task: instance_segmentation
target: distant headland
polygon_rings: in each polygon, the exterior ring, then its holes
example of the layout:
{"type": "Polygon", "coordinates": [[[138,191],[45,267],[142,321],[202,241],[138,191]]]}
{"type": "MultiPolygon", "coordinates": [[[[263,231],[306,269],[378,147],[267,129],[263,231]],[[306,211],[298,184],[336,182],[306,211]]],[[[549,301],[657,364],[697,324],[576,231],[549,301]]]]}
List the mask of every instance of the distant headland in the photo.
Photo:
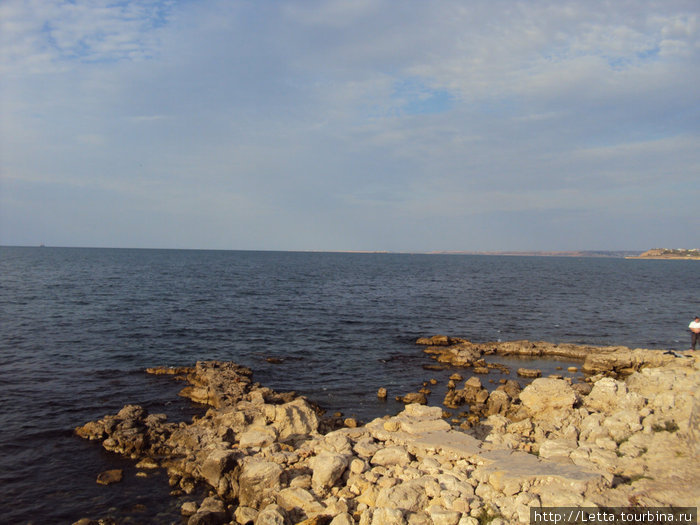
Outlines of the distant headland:
{"type": "Polygon", "coordinates": [[[700,249],[673,249],[659,248],[649,250],[637,256],[627,256],[627,258],[634,259],[661,259],[684,260],[700,260],[700,249]]]}
{"type": "Polygon", "coordinates": [[[476,255],[522,256],[547,257],[602,257],[627,258],[640,256],[641,251],[626,251],[620,250],[616,251],[592,250],[578,250],[574,251],[440,251],[428,252],[432,254],[451,254],[476,255]]]}

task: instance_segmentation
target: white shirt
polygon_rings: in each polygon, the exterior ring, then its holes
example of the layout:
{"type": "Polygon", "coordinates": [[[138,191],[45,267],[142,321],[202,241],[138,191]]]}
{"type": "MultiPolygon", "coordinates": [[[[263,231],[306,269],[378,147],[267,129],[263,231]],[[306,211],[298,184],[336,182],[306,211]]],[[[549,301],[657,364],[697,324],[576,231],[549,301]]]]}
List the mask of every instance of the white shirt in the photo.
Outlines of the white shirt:
{"type": "Polygon", "coordinates": [[[700,331],[700,322],[696,321],[692,321],[689,325],[689,329],[692,331],[700,331]]]}

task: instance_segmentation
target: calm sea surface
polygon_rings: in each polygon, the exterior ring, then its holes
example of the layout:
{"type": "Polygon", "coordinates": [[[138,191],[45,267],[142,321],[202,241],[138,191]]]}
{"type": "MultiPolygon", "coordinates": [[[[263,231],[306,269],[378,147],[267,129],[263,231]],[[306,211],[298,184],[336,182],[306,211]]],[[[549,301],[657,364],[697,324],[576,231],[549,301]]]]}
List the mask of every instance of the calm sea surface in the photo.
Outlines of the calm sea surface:
{"type": "MultiPolygon", "coordinates": [[[[667,349],[688,349],[687,324],[699,310],[700,264],[690,261],[428,255],[43,248],[0,247],[0,523],[71,523],[82,517],[114,516],[124,523],[179,523],[180,499],[168,495],[167,476],[159,471],[146,478],[136,478],[133,463],[103,451],[100,446],[72,436],[73,427],[117,411],[127,403],[141,404],[155,412],[165,412],[171,420],[186,420],[202,409],[175,395],[182,386],[166,378],[147,376],[142,370],[153,365],[189,365],[204,359],[232,360],[253,368],[256,381],[281,391],[294,390],[330,409],[365,420],[401,410],[397,402],[378,402],[375,391],[383,385],[394,395],[417,390],[426,379],[437,376],[442,384],[450,372],[427,372],[421,366],[431,362],[414,343],[416,337],[444,333],[477,341],[526,339],[667,349]],[[124,468],[125,480],[106,488],[95,484],[97,473],[110,468],[124,468]],[[267,357],[281,358],[283,364],[268,364],[267,357]]],[[[439,403],[442,395],[435,391],[430,402],[439,403]]]]}

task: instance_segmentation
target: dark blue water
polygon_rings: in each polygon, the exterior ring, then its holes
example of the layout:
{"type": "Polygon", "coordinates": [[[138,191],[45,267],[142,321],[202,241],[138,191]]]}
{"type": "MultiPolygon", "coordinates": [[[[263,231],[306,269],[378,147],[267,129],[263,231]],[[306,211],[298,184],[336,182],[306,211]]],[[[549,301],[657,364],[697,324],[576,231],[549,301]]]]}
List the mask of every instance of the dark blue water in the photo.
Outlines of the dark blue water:
{"type": "Polygon", "coordinates": [[[179,500],[168,495],[167,479],[161,472],[148,479],[134,477],[134,465],[72,435],[73,427],[116,411],[126,403],[140,403],[175,420],[187,420],[198,408],[175,396],[182,385],[143,373],[145,367],[156,365],[188,365],[203,359],[228,359],[254,368],[256,380],[278,390],[296,390],[329,409],[366,419],[401,409],[395,402],[379,403],[376,388],[387,387],[392,395],[415,390],[430,376],[421,366],[431,362],[414,343],[416,337],[441,333],[465,337],[476,341],[523,339],[681,349],[688,348],[687,323],[697,313],[700,265],[695,261],[647,261],[616,259],[425,255],[42,248],[1,248],[0,260],[0,521],[11,523],[69,523],[82,517],[117,516],[123,523],[179,522],[179,500]],[[95,485],[97,473],[114,467],[125,468],[125,482],[107,487],[95,485]],[[268,364],[266,357],[282,358],[282,365],[268,364]]]}

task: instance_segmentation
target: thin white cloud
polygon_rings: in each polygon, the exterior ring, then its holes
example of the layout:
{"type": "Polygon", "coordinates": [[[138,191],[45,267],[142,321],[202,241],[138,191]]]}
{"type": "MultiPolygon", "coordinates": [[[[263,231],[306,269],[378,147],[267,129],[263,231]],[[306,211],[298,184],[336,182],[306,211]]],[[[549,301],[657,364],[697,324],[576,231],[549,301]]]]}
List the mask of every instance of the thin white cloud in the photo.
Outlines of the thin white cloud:
{"type": "Polygon", "coordinates": [[[173,6],[171,1],[114,2],[107,0],[78,1],[72,2],[64,0],[7,0],[0,8],[3,56],[3,69],[8,72],[28,67],[34,72],[58,67],[61,62],[68,60],[90,62],[132,60],[152,57],[156,51],[159,41],[157,29],[166,24],[173,6]]]}

